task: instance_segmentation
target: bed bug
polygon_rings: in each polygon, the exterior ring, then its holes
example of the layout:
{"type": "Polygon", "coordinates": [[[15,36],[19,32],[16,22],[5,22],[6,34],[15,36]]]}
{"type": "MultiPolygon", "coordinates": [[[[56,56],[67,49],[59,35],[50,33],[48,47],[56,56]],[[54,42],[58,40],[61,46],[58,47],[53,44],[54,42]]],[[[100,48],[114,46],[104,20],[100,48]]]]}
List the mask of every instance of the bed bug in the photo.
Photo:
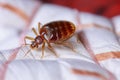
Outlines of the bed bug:
{"type": "Polygon", "coordinates": [[[71,22],[67,21],[54,21],[49,23],[48,23],[42,26],[40,25],[42,24],[38,23],[38,34],[37,32],[34,27],[33,29],[32,27],[32,31],[35,33],[36,37],[34,38],[27,36],[25,38],[25,45],[26,43],[26,39],[32,40],[31,45],[30,43],[30,47],[31,49],[38,48],[41,44],[42,46],[42,55],[41,57],[45,56],[44,55],[45,43],[47,43],[49,49],[57,56],[57,55],[54,49],[51,45],[51,43],[57,44],[61,45],[60,44],[68,47],[72,49],[74,48],[69,44],[71,43],[66,43],[65,41],[69,39],[69,38],[73,36],[74,33],[76,28],[75,29],[75,25],[71,22]]]}

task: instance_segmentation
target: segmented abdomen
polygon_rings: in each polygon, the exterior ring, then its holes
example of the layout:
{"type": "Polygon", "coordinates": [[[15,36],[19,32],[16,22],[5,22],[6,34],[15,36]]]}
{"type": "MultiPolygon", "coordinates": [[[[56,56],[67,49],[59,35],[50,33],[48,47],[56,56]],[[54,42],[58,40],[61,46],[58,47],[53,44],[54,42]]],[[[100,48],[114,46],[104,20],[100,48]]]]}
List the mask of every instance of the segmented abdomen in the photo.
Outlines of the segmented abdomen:
{"type": "Polygon", "coordinates": [[[46,30],[46,35],[48,38],[50,42],[56,42],[63,41],[69,38],[74,34],[75,30],[75,25],[73,23],[66,21],[54,21],[56,22],[51,22],[47,24],[46,24],[41,28],[46,30]]]}

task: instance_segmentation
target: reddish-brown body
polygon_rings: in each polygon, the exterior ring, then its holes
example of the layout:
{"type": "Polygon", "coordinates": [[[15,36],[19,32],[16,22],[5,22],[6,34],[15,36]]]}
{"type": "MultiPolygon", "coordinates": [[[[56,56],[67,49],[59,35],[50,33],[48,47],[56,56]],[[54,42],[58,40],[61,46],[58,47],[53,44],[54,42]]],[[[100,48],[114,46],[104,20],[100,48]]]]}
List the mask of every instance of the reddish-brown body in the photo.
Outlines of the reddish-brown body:
{"type": "Polygon", "coordinates": [[[40,35],[44,34],[44,36],[46,36],[49,42],[53,43],[57,43],[62,42],[66,40],[72,36],[74,34],[75,30],[75,25],[73,23],[66,21],[54,21],[56,22],[51,22],[47,24],[43,25],[42,29],[41,27],[40,35]]]}
{"type": "Polygon", "coordinates": [[[74,34],[75,30],[75,25],[72,23],[68,21],[53,21],[55,22],[51,22],[46,24],[41,27],[40,28],[40,23],[38,23],[38,31],[40,33],[37,33],[37,32],[33,27],[32,29],[33,31],[36,35],[36,37],[34,38],[28,36],[24,37],[33,41],[32,42],[30,45],[31,49],[38,48],[40,44],[41,45],[42,43],[42,58],[44,54],[45,43],[49,44],[48,45],[48,48],[53,52],[56,54],[50,43],[61,44],[62,44],[71,48],[73,47],[70,46],[65,44],[64,42],[68,39],[74,34]]]}

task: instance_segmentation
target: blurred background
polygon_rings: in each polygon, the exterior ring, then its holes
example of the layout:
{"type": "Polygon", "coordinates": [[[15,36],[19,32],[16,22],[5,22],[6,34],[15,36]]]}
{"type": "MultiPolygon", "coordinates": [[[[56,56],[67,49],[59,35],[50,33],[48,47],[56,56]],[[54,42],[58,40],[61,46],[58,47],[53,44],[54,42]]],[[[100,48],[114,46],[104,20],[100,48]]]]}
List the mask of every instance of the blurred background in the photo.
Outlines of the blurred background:
{"type": "Polygon", "coordinates": [[[111,18],[112,17],[120,14],[120,0],[41,0],[46,3],[51,3],[59,5],[66,6],[72,8],[78,9],[79,11],[83,11],[93,13],[100,15],[101,15],[111,18]]]}

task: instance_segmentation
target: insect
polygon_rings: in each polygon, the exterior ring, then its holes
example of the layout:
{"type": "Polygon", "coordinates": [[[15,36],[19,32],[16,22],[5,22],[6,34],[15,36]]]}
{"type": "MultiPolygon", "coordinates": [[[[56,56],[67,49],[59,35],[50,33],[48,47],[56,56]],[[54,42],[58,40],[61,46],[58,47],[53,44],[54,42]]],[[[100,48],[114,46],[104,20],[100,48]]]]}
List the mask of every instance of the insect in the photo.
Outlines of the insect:
{"type": "Polygon", "coordinates": [[[25,44],[27,44],[26,41],[26,39],[32,40],[31,45],[30,43],[30,48],[32,48],[30,49],[39,48],[40,44],[41,46],[42,51],[42,55],[41,57],[45,56],[44,55],[45,44],[47,43],[49,49],[57,56],[57,55],[54,49],[51,45],[51,43],[57,44],[59,45],[63,45],[68,47],[72,49],[73,49],[72,45],[69,44],[71,43],[66,43],[65,41],[69,39],[69,38],[73,36],[74,33],[76,28],[75,29],[75,25],[71,22],[67,21],[54,21],[49,23],[48,23],[42,26],[40,25],[42,24],[38,23],[38,34],[37,32],[34,27],[33,29],[32,27],[32,31],[35,33],[36,37],[35,38],[27,36],[25,38],[25,44]]]}

